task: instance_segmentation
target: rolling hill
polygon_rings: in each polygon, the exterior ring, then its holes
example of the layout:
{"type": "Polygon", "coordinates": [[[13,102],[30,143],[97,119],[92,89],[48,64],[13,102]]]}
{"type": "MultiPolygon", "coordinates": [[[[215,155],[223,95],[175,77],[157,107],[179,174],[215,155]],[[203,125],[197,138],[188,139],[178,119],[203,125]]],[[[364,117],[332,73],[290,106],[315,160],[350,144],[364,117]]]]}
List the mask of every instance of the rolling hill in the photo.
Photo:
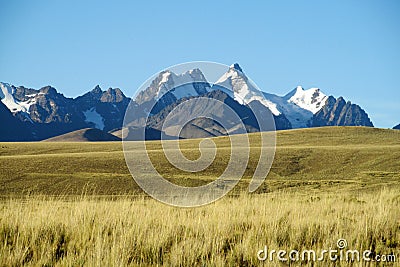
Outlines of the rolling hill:
{"type": "Polygon", "coordinates": [[[58,136],[44,140],[43,142],[93,142],[115,141],[121,141],[121,139],[116,136],[98,129],[94,128],[87,128],[75,131],[58,136]]]}
{"type": "MultiPolygon", "coordinates": [[[[269,192],[279,190],[299,190],[336,192],[341,191],[375,190],[385,185],[397,189],[400,185],[400,131],[365,127],[323,127],[304,129],[278,131],[276,153],[271,170],[265,182],[257,192],[269,192]]],[[[120,195],[141,193],[131,176],[126,166],[121,142],[33,142],[29,143],[0,143],[0,162],[2,169],[0,176],[0,196],[18,196],[28,193],[51,195],[79,195],[83,192],[99,195],[120,195]]],[[[229,140],[225,137],[213,138],[218,149],[214,163],[204,171],[197,173],[186,173],[178,170],[167,162],[159,141],[150,141],[146,143],[154,165],[166,178],[175,183],[188,186],[193,186],[207,183],[215,179],[225,168],[230,151],[229,140]]],[[[234,190],[247,191],[247,185],[258,163],[258,144],[260,133],[254,133],[250,135],[251,152],[249,164],[242,180],[234,190]]],[[[202,139],[179,140],[183,155],[193,159],[199,156],[198,144],[202,139]]],[[[137,158],[138,163],[143,159],[137,158]]]]}

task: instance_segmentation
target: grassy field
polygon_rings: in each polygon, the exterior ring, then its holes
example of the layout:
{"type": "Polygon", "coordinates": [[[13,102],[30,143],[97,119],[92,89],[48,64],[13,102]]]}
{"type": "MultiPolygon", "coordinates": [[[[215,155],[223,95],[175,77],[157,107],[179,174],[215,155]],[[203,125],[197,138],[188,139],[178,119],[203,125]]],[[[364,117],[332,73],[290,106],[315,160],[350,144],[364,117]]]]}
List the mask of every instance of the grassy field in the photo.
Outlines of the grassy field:
{"type": "MultiPolygon", "coordinates": [[[[338,238],[346,238],[349,249],[372,250],[374,254],[397,254],[397,263],[378,266],[400,266],[400,131],[354,127],[334,127],[284,131],[278,132],[275,160],[265,183],[253,194],[246,193],[248,182],[257,164],[259,134],[251,134],[251,155],[245,177],[228,197],[204,207],[191,209],[173,208],[147,198],[135,184],[126,167],[120,143],[0,143],[0,195],[2,199],[0,203],[0,266],[32,265],[37,266],[94,266],[156,265],[177,266],[250,266],[262,264],[257,258],[257,252],[266,245],[271,249],[299,250],[310,249],[320,250],[335,248],[338,238]]],[[[195,175],[180,172],[167,162],[160,148],[159,142],[147,142],[151,156],[157,169],[175,183],[190,186],[206,183],[214,179],[226,165],[229,146],[227,138],[215,138],[218,149],[216,160],[209,169],[195,175]]],[[[191,158],[198,157],[198,140],[183,140],[180,144],[184,154],[191,158]]],[[[331,262],[327,260],[313,266],[365,266],[366,263],[331,262]]],[[[264,261],[267,266],[289,265],[289,262],[279,264],[275,256],[274,262],[264,261]]],[[[312,265],[312,261],[291,262],[295,265],[312,265]]]]}
{"type": "MultiPolygon", "coordinates": [[[[389,187],[398,187],[400,183],[400,131],[354,127],[334,127],[326,128],[280,131],[277,136],[277,146],[275,160],[265,183],[257,192],[271,192],[282,189],[308,192],[321,190],[335,192],[339,190],[354,191],[375,189],[385,185],[389,187]]],[[[91,194],[107,196],[116,195],[137,194],[141,192],[130,175],[125,163],[121,144],[117,142],[97,143],[42,143],[0,143],[0,195],[16,197],[30,195],[72,195],[91,194]]],[[[214,139],[218,148],[217,157],[211,166],[204,171],[195,174],[182,172],[169,164],[163,153],[159,142],[147,142],[149,153],[158,171],[175,183],[188,186],[194,186],[212,181],[224,170],[229,158],[230,149],[228,139],[223,137],[214,139]]],[[[248,183],[258,163],[259,147],[259,134],[250,135],[251,155],[243,181],[237,186],[236,192],[240,192],[248,183]]],[[[199,140],[185,140],[180,143],[184,154],[193,159],[199,156],[198,145],[199,140]]]]}
{"type": "MultiPolygon", "coordinates": [[[[152,200],[146,199],[93,200],[82,198],[72,201],[66,201],[61,199],[31,198],[27,202],[8,200],[1,204],[0,237],[0,265],[7,266],[31,265],[38,266],[124,266],[128,265],[203,266],[256,266],[262,263],[257,258],[257,252],[266,245],[271,249],[290,251],[294,249],[299,251],[312,249],[319,251],[323,249],[336,248],[336,242],[340,237],[347,240],[349,249],[370,250],[375,254],[400,256],[400,209],[400,192],[396,190],[382,190],[372,195],[366,193],[354,194],[346,193],[336,194],[320,193],[316,194],[284,193],[272,193],[265,195],[243,195],[235,198],[229,197],[204,207],[192,209],[173,208],[152,200]]],[[[323,262],[317,262],[315,266],[365,266],[365,262],[351,265],[345,262],[331,262],[327,259],[323,262]]],[[[276,266],[278,262],[275,255],[273,263],[266,261],[266,266],[276,266]]],[[[306,265],[307,261],[293,263],[306,265]]]]}

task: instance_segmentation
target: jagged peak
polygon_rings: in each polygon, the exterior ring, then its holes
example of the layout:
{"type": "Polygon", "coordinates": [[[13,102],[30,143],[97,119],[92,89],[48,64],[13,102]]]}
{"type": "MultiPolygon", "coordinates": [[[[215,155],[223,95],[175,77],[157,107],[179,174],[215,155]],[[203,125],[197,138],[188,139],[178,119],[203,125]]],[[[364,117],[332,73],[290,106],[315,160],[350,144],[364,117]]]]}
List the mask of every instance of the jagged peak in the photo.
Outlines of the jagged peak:
{"type": "Polygon", "coordinates": [[[125,95],[121,89],[119,88],[114,88],[113,90],[118,94],[120,94],[124,96],[125,98],[125,95]]]}
{"type": "Polygon", "coordinates": [[[117,95],[125,97],[125,95],[124,94],[120,88],[111,88],[111,87],[105,92],[103,92],[103,96],[105,94],[113,95],[117,95]]]}
{"type": "Polygon", "coordinates": [[[334,96],[330,95],[328,97],[328,102],[330,100],[331,102],[332,100],[336,102],[336,98],[334,96]]]}
{"type": "Polygon", "coordinates": [[[114,94],[123,92],[118,88],[115,88],[109,87],[106,92],[103,93],[107,93],[114,94]]]}
{"type": "Polygon", "coordinates": [[[298,92],[300,92],[304,91],[303,87],[299,85],[296,87],[288,93],[282,97],[286,100],[288,100],[298,92]]]}
{"type": "Polygon", "coordinates": [[[345,101],[344,97],[340,96],[335,100],[338,102],[345,102],[346,104],[346,99],[345,101]]]}
{"type": "Polygon", "coordinates": [[[202,72],[199,68],[195,68],[193,69],[192,69],[188,71],[186,71],[190,74],[196,74],[194,73],[198,74],[202,74],[202,72]]]}
{"type": "Polygon", "coordinates": [[[243,73],[243,71],[239,64],[237,63],[235,63],[231,65],[230,68],[231,69],[233,69],[239,71],[243,73]]]}
{"type": "Polygon", "coordinates": [[[193,68],[195,69],[192,69],[186,72],[188,74],[197,82],[207,82],[207,81],[202,71],[198,68],[193,68]]]}
{"type": "Polygon", "coordinates": [[[7,86],[11,87],[12,85],[8,83],[4,82],[0,82],[0,85],[7,86]]]}
{"type": "Polygon", "coordinates": [[[96,85],[94,89],[91,90],[92,93],[102,93],[103,92],[100,86],[98,85],[96,85]]]}
{"type": "Polygon", "coordinates": [[[42,87],[39,91],[46,94],[53,94],[57,93],[57,90],[53,87],[49,85],[48,86],[42,87]]]}

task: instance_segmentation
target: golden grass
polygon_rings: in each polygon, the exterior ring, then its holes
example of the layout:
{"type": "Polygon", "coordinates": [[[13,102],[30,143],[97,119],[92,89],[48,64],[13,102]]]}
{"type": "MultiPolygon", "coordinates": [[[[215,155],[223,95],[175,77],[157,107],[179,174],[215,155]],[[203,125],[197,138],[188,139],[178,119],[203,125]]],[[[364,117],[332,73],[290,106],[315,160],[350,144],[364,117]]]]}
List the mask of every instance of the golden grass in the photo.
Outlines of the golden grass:
{"type": "MultiPolygon", "coordinates": [[[[244,193],[257,164],[259,134],[250,135],[251,153],[245,176],[229,196],[205,207],[190,209],[173,208],[147,198],[136,185],[126,167],[120,143],[0,143],[0,266],[146,266],[150,265],[179,266],[256,266],[261,264],[256,253],[266,245],[271,249],[299,250],[335,248],[337,239],[344,238],[349,242],[349,249],[371,250],[376,254],[395,254],[398,262],[381,266],[400,266],[400,131],[354,127],[327,127],[278,132],[276,156],[271,171],[263,185],[253,194],[244,193]]],[[[229,148],[228,138],[215,138],[218,149],[216,160],[210,168],[196,175],[179,172],[168,164],[157,141],[146,143],[157,168],[174,183],[193,186],[214,180],[225,166],[229,148]]],[[[325,262],[313,264],[309,262],[295,262],[290,265],[325,266],[365,266],[367,263],[325,262]]],[[[196,157],[198,140],[182,140],[179,145],[189,157],[196,157]]],[[[279,263],[275,256],[275,263],[265,262],[266,266],[289,265],[289,263],[279,263]]]]}
{"type": "MultiPolygon", "coordinates": [[[[330,191],[367,190],[379,189],[383,185],[391,187],[400,185],[400,131],[357,127],[324,127],[326,128],[303,129],[278,132],[276,154],[270,173],[258,192],[270,192],[283,189],[292,190],[326,190],[330,191]]],[[[126,166],[121,143],[116,142],[102,143],[41,143],[0,143],[0,197],[23,197],[28,194],[61,195],[79,195],[83,192],[99,195],[129,195],[142,193],[133,180],[126,166]]],[[[153,163],[162,174],[174,183],[187,186],[195,186],[213,181],[224,170],[229,158],[229,139],[224,137],[214,139],[218,149],[216,159],[210,167],[203,171],[195,174],[181,171],[169,164],[162,151],[159,142],[155,141],[147,143],[153,163]]],[[[236,193],[245,190],[258,163],[259,145],[259,134],[250,134],[251,152],[249,162],[242,181],[235,189],[236,193]]],[[[185,155],[194,158],[199,155],[198,146],[199,140],[181,140],[180,145],[185,155]]],[[[137,158],[139,164],[142,159],[137,158]]]]}
{"type": "MultiPolygon", "coordinates": [[[[204,207],[192,209],[173,208],[150,199],[120,199],[115,201],[99,200],[91,200],[85,197],[71,201],[36,197],[29,198],[25,201],[17,200],[8,200],[1,203],[0,234],[0,265],[9,266],[29,265],[36,266],[120,266],[134,265],[197,266],[253,266],[261,263],[257,258],[257,252],[266,245],[271,249],[299,250],[310,249],[318,250],[335,248],[337,239],[344,238],[348,241],[348,249],[371,250],[377,254],[394,254],[400,257],[400,190],[383,190],[372,194],[334,194],[324,193],[314,194],[285,192],[259,195],[244,194],[238,197],[228,197],[204,207]]],[[[365,263],[352,265],[346,262],[331,262],[327,260],[316,266],[364,266],[365,263]]],[[[268,265],[275,267],[278,263],[275,256],[275,262],[268,265]]],[[[308,263],[304,261],[295,263],[295,265],[308,263]]]]}

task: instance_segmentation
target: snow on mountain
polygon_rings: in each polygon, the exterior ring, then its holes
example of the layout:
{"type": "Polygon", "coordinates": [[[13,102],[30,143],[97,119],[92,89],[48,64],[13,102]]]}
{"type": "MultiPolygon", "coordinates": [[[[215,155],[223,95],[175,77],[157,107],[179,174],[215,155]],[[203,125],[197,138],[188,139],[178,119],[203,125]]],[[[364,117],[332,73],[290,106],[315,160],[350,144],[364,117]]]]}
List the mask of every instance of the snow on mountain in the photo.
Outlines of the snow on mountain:
{"type": "Polygon", "coordinates": [[[314,114],[318,112],[325,104],[328,97],[325,94],[321,92],[319,88],[311,88],[307,90],[304,90],[301,86],[297,86],[295,90],[288,94],[283,98],[287,99],[288,97],[288,102],[289,102],[293,103],[302,108],[310,111],[314,114]]]}
{"type": "MultiPolygon", "coordinates": [[[[227,71],[212,85],[211,89],[207,86],[201,90],[195,87],[195,82],[208,83],[200,69],[194,69],[181,74],[176,74],[169,70],[161,72],[148,88],[140,93],[136,99],[139,104],[151,99],[158,100],[168,92],[177,100],[185,97],[196,96],[206,93],[213,90],[222,90],[242,105],[249,104],[253,101],[258,101],[265,106],[269,108],[274,115],[278,116],[282,114],[287,118],[294,128],[299,128],[308,127],[313,116],[317,112],[324,106],[327,96],[315,87],[308,90],[298,87],[284,97],[266,93],[259,90],[245,74],[239,64],[236,63],[231,65],[227,71]]],[[[175,100],[166,101],[166,105],[173,103],[175,100]]]]}
{"type": "Polygon", "coordinates": [[[97,112],[95,108],[91,108],[91,109],[84,111],[83,113],[85,117],[85,122],[92,123],[93,123],[96,128],[103,130],[105,125],[104,124],[104,118],[97,112]]]}
{"type": "Polygon", "coordinates": [[[203,74],[200,70],[196,68],[180,74],[176,74],[169,70],[164,71],[158,74],[158,75],[147,88],[139,92],[138,93],[135,98],[136,103],[140,105],[146,102],[156,101],[163,99],[161,102],[166,102],[163,104],[167,105],[171,104],[175,101],[185,97],[198,96],[206,93],[210,91],[210,86],[203,74]]]}
{"type": "Polygon", "coordinates": [[[14,113],[18,112],[22,112],[27,114],[31,113],[29,111],[30,106],[36,103],[36,99],[34,98],[38,95],[37,94],[33,94],[25,96],[28,98],[26,101],[18,101],[13,97],[14,90],[10,84],[6,83],[1,83],[0,81],[0,89],[1,87],[0,96],[1,100],[7,107],[10,111],[14,113]]]}
{"type": "Polygon", "coordinates": [[[180,99],[184,97],[197,96],[200,94],[196,89],[193,83],[200,82],[207,83],[206,79],[202,73],[199,69],[194,69],[178,75],[168,70],[161,73],[161,79],[158,84],[157,99],[163,96],[168,91],[176,97],[176,99],[180,99]]]}
{"type": "Polygon", "coordinates": [[[200,91],[194,86],[193,82],[202,82],[208,84],[200,69],[194,69],[178,75],[168,70],[160,73],[150,86],[137,98],[139,104],[152,98],[157,100],[166,93],[168,92],[177,99],[203,94],[213,90],[222,90],[242,105],[249,104],[253,101],[258,101],[265,106],[269,108],[274,115],[278,116],[282,114],[287,118],[294,128],[302,128],[310,126],[310,121],[315,113],[317,113],[325,104],[328,97],[317,88],[313,88],[306,90],[299,86],[285,96],[280,96],[263,92],[259,90],[245,74],[239,64],[236,63],[231,65],[227,71],[212,85],[211,90],[208,86],[205,90],[200,91]]]}
{"type": "Polygon", "coordinates": [[[273,114],[276,115],[284,114],[291,124],[293,128],[299,128],[308,127],[313,116],[316,113],[324,106],[328,97],[317,88],[313,88],[305,90],[300,86],[285,96],[279,96],[259,91],[246,76],[238,64],[232,64],[224,75],[215,83],[220,86],[231,90],[231,96],[237,101],[242,104],[248,104],[252,101],[257,100],[270,109],[273,114]]]}
{"type": "Polygon", "coordinates": [[[313,115],[311,111],[305,109],[291,102],[287,102],[289,101],[283,97],[274,94],[264,93],[264,97],[270,101],[276,104],[277,109],[284,114],[291,124],[293,128],[303,128],[308,126],[309,122],[313,115]]]}
{"type": "MultiPolygon", "coordinates": [[[[224,91],[223,95],[237,106],[249,104],[259,108],[261,104],[269,108],[275,117],[275,122],[280,125],[280,129],[342,125],[373,126],[365,111],[360,107],[341,98],[328,97],[317,88],[313,88],[306,90],[299,86],[284,96],[280,96],[260,91],[247,77],[238,64],[232,64],[213,86],[206,80],[200,69],[193,69],[180,74],[176,74],[169,70],[161,72],[150,84],[146,89],[138,92],[132,106],[134,117],[130,118],[133,126],[142,126],[149,113],[155,116],[168,112],[168,106],[176,105],[182,98],[216,93],[211,97],[224,97],[217,90],[224,91]]],[[[125,112],[131,99],[124,96],[121,90],[117,88],[104,91],[97,85],[92,91],[76,98],[67,98],[62,94],[58,93],[54,87],[47,86],[38,90],[21,86],[17,87],[9,84],[0,82],[0,108],[11,110],[10,115],[30,132],[25,136],[16,136],[16,140],[39,140],[85,127],[94,127],[107,131],[120,128],[123,124],[125,112]]],[[[238,108],[241,114],[247,107],[238,108]]],[[[4,118],[8,112],[2,112],[4,118]]]]}
{"type": "Polygon", "coordinates": [[[243,72],[239,65],[237,63],[230,66],[229,70],[219,78],[215,84],[219,90],[220,86],[221,87],[232,90],[230,91],[231,97],[233,91],[233,98],[241,104],[248,104],[253,101],[257,100],[270,109],[273,114],[277,116],[281,114],[277,107],[276,103],[264,98],[262,92],[256,88],[243,72]]]}

